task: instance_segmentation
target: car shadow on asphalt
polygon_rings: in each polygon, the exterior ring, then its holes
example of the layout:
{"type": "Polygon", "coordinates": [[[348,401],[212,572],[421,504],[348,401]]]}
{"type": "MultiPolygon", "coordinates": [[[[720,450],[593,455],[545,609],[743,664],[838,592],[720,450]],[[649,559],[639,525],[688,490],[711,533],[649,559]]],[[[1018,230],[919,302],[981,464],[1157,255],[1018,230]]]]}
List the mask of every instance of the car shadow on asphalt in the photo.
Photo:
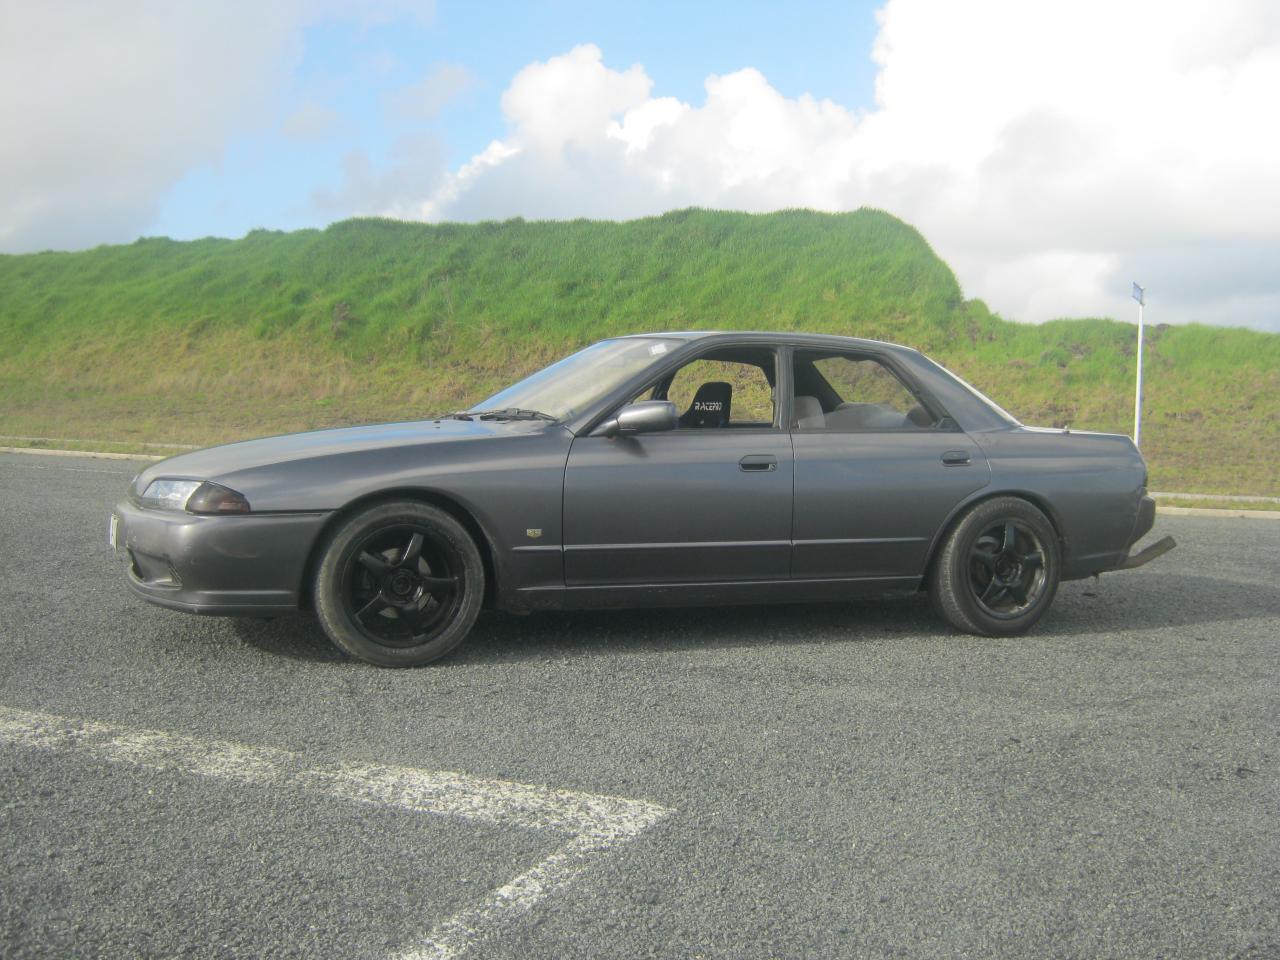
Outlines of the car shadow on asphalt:
{"type": "Polygon", "coordinates": [[[270,619],[246,618],[230,618],[231,632],[242,642],[269,654],[309,662],[330,663],[353,662],[351,658],[328,640],[314,616],[306,614],[270,619]]]}
{"type": "MultiPolygon", "coordinates": [[[[497,659],[545,658],[578,655],[609,655],[670,649],[804,645],[901,640],[948,640],[962,635],[936,617],[923,593],[914,597],[873,599],[842,603],[550,613],[521,618],[493,613],[479,623],[474,635],[448,662],[460,664],[497,659]]],[[[1280,588],[1187,574],[1141,575],[1064,583],[1052,608],[1031,633],[1031,638],[1085,638],[1093,634],[1180,629],[1263,616],[1280,616],[1280,588]]]]}
{"type": "Polygon", "coordinates": [[[923,598],[913,597],[846,603],[613,610],[549,612],[523,616],[489,613],[478,625],[471,639],[450,659],[455,663],[616,655],[690,649],[806,646],[860,642],[900,635],[936,634],[940,629],[923,598]]]}
{"type": "MultiPolygon", "coordinates": [[[[702,648],[790,646],[948,637],[955,632],[934,616],[924,595],[838,603],[549,612],[520,616],[493,611],[483,613],[470,638],[440,665],[449,666],[528,659],[537,660],[702,648]]],[[[1082,637],[1092,634],[1182,628],[1280,614],[1280,587],[1191,574],[1116,575],[1063,584],[1052,608],[1031,636],[1082,637]]],[[[273,655],[320,663],[352,662],[329,642],[312,616],[268,620],[232,620],[232,632],[243,642],[273,655]]]]}
{"type": "Polygon", "coordinates": [[[1063,584],[1053,606],[1035,632],[1050,635],[1080,636],[1101,632],[1188,628],[1265,617],[1280,617],[1280,586],[1274,583],[1248,582],[1221,577],[1151,570],[1139,574],[1123,573],[1105,574],[1100,578],[1063,584]]]}

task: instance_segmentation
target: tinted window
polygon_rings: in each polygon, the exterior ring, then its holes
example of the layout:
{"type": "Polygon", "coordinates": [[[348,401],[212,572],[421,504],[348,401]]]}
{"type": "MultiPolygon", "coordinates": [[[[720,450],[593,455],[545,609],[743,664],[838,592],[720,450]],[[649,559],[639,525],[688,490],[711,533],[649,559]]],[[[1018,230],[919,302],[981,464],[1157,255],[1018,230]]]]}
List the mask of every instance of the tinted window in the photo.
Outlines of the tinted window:
{"type": "Polygon", "coordinates": [[[803,430],[822,430],[848,432],[871,430],[921,429],[934,426],[934,419],[891,370],[874,358],[839,355],[818,355],[797,353],[795,374],[796,394],[793,428],[803,430]]]}
{"type": "Polygon", "coordinates": [[[764,426],[772,425],[774,418],[773,391],[761,367],[753,364],[728,361],[699,359],[678,369],[667,391],[667,399],[674,403],[681,416],[691,412],[699,391],[715,394],[709,402],[721,402],[721,392],[729,397],[728,421],[730,425],[756,424],[764,426]],[[714,383],[728,384],[729,391],[706,391],[705,386],[714,383]]]}

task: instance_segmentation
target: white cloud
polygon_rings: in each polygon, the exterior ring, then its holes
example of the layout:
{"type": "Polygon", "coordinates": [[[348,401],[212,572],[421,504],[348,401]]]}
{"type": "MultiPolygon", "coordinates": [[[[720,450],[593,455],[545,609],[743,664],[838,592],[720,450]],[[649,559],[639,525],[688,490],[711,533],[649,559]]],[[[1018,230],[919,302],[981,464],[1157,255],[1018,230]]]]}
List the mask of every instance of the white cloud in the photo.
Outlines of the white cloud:
{"type": "Polygon", "coordinates": [[[297,53],[285,18],[276,7],[242,3],[228,15],[208,7],[124,0],[120,3],[3,4],[0,8],[0,112],[6,132],[0,150],[0,249],[34,249],[45,245],[72,246],[133,238],[154,214],[162,192],[195,162],[217,159],[229,129],[256,119],[257,91],[272,84],[278,69],[297,53]]]}
{"type": "Polygon", "coordinates": [[[302,142],[322,139],[329,135],[336,129],[339,119],[335,111],[308,99],[298,106],[281,124],[281,132],[289,139],[302,142]]]}
{"type": "Polygon", "coordinates": [[[1181,0],[1176,4],[1083,0],[1069,2],[889,0],[873,55],[880,67],[875,108],[858,113],[826,99],[784,97],[753,69],[708,78],[701,105],[652,96],[653,83],[641,66],[610,69],[591,44],[520,70],[502,98],[509,134],[447,178],[419,208],[427,219],[499,217],[632,217],[692,204],[759,211],[799,206],[828,210],[881,206],[916,224],[957,271],[967,293],[1020,320],[1067,315],[1125,315],[1129,280],[1148,285],[1152,319],[1230,322],[1279,329],[1280,275],[1270,254],[1280,246],[1280,130],[1272,119],[1280,86],[1280,6],[1265,0],[1181,0]]]}
{"type": "Polygon", "coordinates": [[[344,159],[342,184],[337,190],[322,186],[313,191],[311,201],[316,208],[336,218],[343,218],[358,215],[373,215],[412,219],[418,214],[423,185],[440,182],[445,173],[444,155],[438,140],[431,135],[413,135],[400,138],[393,146],[386,164],[377,166],[364,151],[350,151],[344,159]]]}
{"type": "Polygon", "coordinates": [[[65,0],[55,3],[0,3],[0,250],[19,251],[132,240],[153,221],[166,192],[195,166],[219,162],[227,142],[236,134],[269,128],[282,106],[277,96],[302,54],[302,30],[309,22],[337,18],[372,24],[391,16],[431,17],[433,4],[406,0],[281,0],[269,3],[229,0],[212,3],[174,3],[169,0],[65,0]]]}
{"type": "Polygon", "coordinates": [[[435,64],[427,75],[420,80],[397,90],[389,97],[388,104],[392,112],[402,118],[412,120],[432,120],[446,104],[458,97],[474,84],[474,77],[466,67],[460,64],[443,62],[435,64]]]}

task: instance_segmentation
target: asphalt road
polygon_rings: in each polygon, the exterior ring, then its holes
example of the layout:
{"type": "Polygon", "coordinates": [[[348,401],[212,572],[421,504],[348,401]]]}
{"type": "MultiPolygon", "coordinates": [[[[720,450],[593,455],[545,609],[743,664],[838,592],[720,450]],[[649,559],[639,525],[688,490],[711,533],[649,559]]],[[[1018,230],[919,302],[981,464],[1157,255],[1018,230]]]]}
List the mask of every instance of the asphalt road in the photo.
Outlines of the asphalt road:
{"type": "Polygon", "coordinates": [[[484,617],[469,644],[443,665],[401,673],[344,660],[305,618],[268,623],[185,617],[132,599],[105,544],[108,511],[137,467],[123,462],[0,455],[0,708],[12,734],[0,741],[0,957],[244,956],[387,957],[412,954],[429,930],[467,911],[558,850],[565,838],[511,819],[457,816],[335,796],[294,769],[401,767],[647,801],[669,812],[630,839],[595,851],[529,910],[457,930],[468,956],[509,958],[690,957],[1280,957],[1280,521],[1161,518],[1154,534],[1174,533],[1180,548],[1144,569],[1066,585],[1034,636],[995,641],[956,635],[934,622],[924,602],[484,617]],[[49,740],[23,726],[26,715],[53,717],[68,730],[49,740]],[[138,760],[154,742],[191,763],[138,760]]]}

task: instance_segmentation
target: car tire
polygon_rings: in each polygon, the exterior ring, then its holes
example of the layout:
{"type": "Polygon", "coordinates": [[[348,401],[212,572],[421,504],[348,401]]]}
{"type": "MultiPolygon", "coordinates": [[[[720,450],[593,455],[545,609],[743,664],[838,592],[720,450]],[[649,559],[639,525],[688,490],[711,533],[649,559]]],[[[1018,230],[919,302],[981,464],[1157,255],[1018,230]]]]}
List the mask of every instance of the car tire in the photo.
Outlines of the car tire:
{"type": "Polygon", "coordinates": [[[485,568],[472,537],[454,517],[439,508],[413,500],[382,503],[354,514],[335,527],[324,544],[313,584],[314,607],[323,629],[333,643],[352,656],[381,666],[407,667],[425,665],[448,654],[468,635],[479,613],[485,592],[485,568]]]}
{"type": "Polygon", "coordinates": [[[929,598],[936,612],[958,630],[984,636],[1006,636],[1024,633],[1040,619],[1052,603],[1060,579],[1061,553],[1057,534],[1045,515],[1034,505],[1017,497],[998,497],[978,503],[962,516],[948,535],[935,561],[929,583],[929,598]]]}

